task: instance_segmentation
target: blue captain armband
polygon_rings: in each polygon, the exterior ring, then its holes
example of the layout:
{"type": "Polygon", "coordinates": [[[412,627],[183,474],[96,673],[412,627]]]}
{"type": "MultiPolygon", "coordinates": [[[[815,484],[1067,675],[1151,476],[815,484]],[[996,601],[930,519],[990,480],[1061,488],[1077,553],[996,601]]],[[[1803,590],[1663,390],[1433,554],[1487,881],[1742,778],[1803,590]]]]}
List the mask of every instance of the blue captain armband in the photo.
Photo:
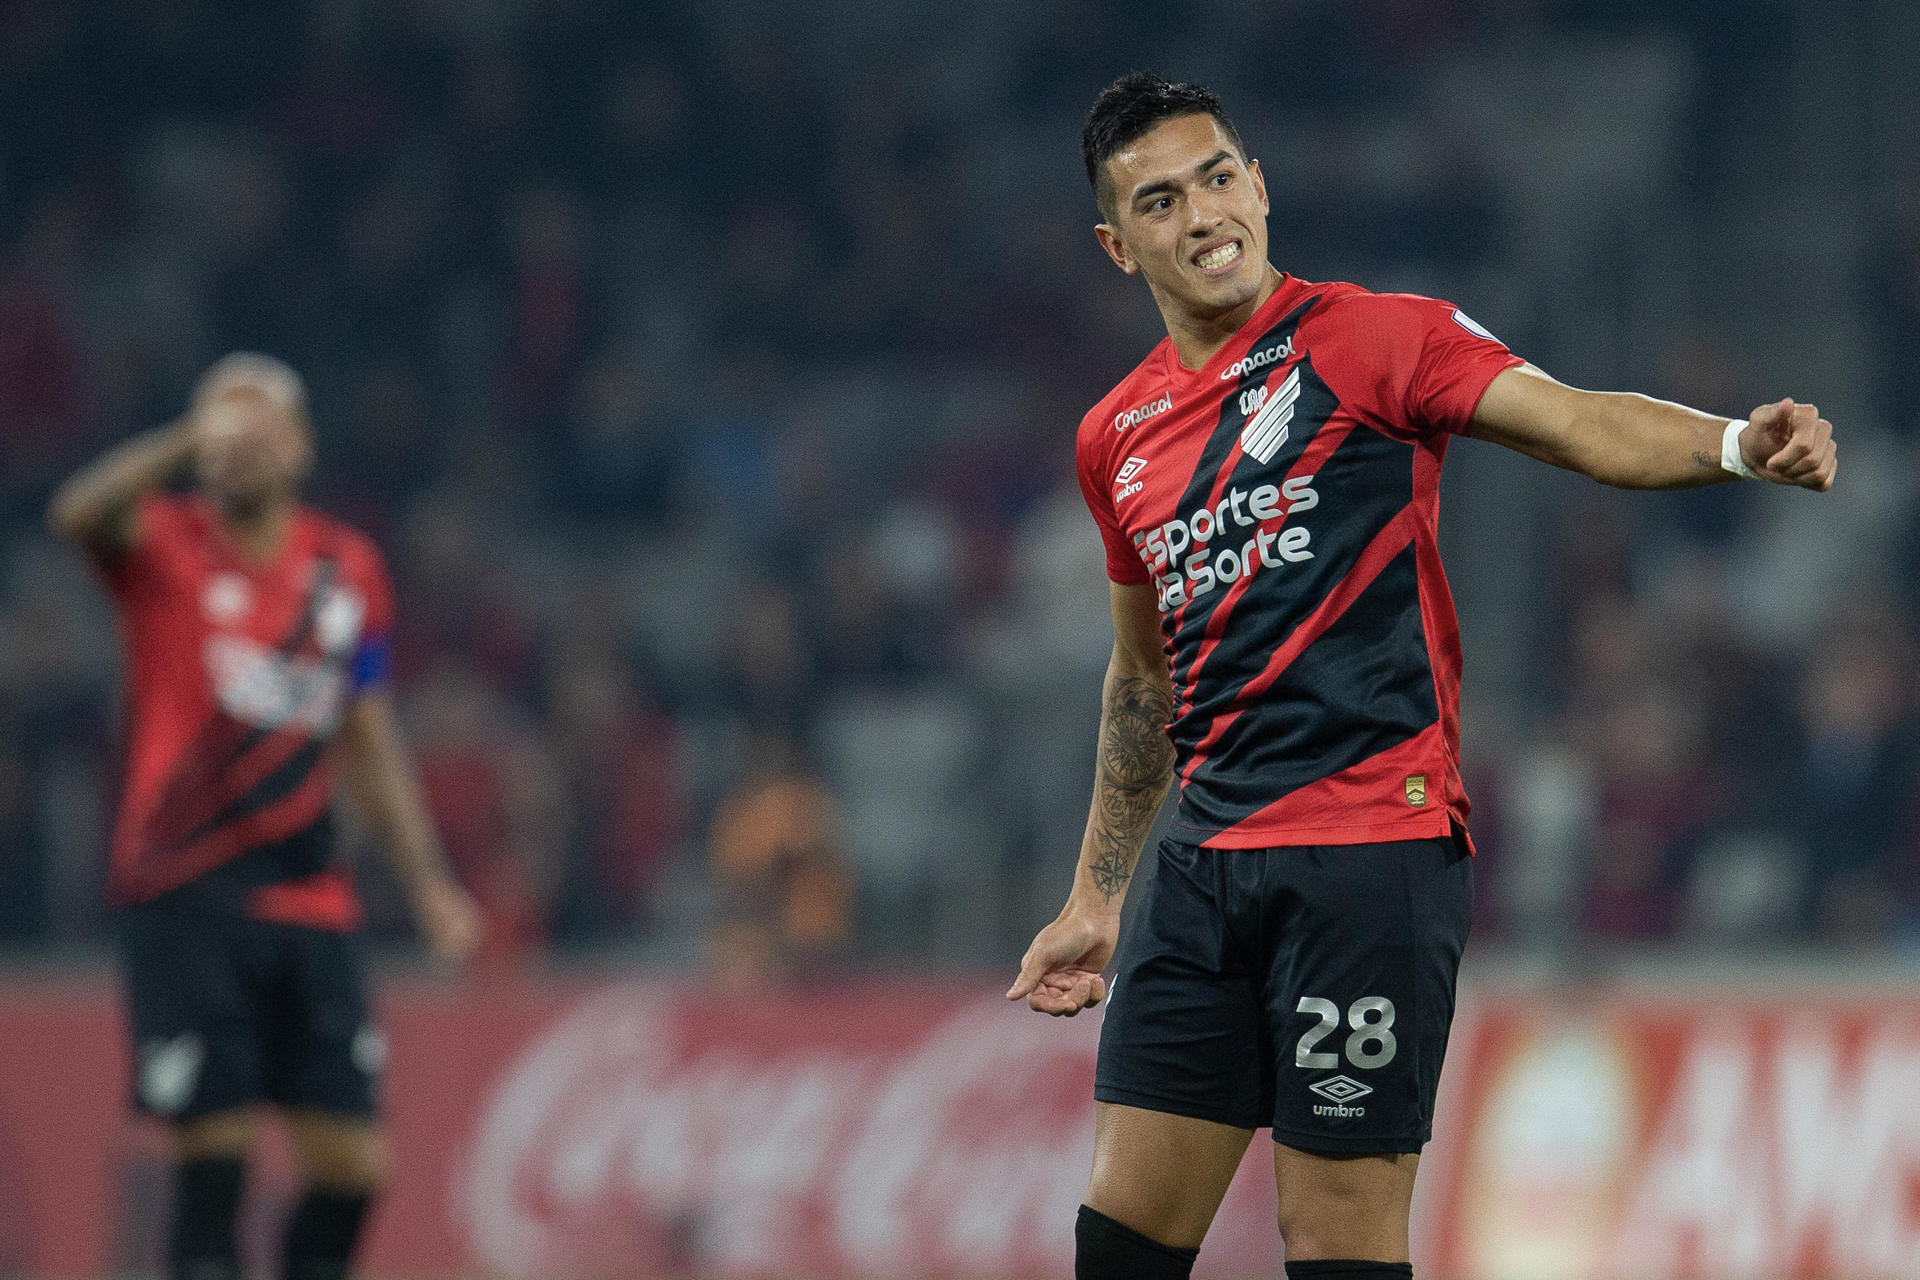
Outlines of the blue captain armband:
{"type": "Polygon", "coordinates": [[[363,638],[353,657],[351,667],[351,689],[355,696],[388,687],[391,683],[392,669],[391,642],[386,634],[371,634],[363,638]]]}

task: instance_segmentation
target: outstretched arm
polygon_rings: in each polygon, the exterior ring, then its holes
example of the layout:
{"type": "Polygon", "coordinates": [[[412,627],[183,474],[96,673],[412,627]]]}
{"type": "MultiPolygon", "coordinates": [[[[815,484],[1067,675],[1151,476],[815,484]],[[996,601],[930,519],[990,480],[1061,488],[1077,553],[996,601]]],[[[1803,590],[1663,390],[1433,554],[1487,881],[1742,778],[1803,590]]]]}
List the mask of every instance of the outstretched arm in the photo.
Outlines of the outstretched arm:
{"type": "Polygon", "coordinates": [[[358,697],[348,708],[339,735],[343,786],[406,890],[420,930],[432,952],[444,959],[459,963],[468,958],[479,944],[481,927],[477,910],[453,875],[442,852],[403,742],[388,694],[377,692],[358,697]]]}
{"type": "MultiPolygon", "coordinates": [[[[1723,466],[1723,444],[1729,420],[1637,394],[1592,392],[1565,386],[1530,364],[1506,370],[1492,380],[1472,418],[1467,432],[1616,487],[1644,489],[1690,488],[1735,479],[1739,474],[1723,466]]],[[[1756,408],[1737,436],[1737,456],[1759,479],[1822,491],[1832,487],[1837,463],[1831,424],[1820,417],[1816,407],[1786,399],[1756,408]]]]}
{"type": "Polygon", "coordinates": [[[79,542],[97,555],[112,558],[131,550],[138,535],[135,514],[139,498],[166,485],[192,461],[196,446],[194,429],[187,419],[144,432],[116,446],[68,478],[55,492],[47,512],[48,525],[57,535],[79,542]]]}
{"type": "Polygon", "coordinates": [[[1059,917],[1035,938],[1007,998],[1026,997],[1034,1010],[1069,1016],[1102,1000],[1106,990],[1100,971],[1112,957],[1117,941],[1120,911],[1142,848],[1173,777],[1174,750],[1165,730],[1174,706],[1153,587],[1114,584],[1111,589],[1116,641],[1104,683],[1094,791],[1072,890],[1059,917]]]}

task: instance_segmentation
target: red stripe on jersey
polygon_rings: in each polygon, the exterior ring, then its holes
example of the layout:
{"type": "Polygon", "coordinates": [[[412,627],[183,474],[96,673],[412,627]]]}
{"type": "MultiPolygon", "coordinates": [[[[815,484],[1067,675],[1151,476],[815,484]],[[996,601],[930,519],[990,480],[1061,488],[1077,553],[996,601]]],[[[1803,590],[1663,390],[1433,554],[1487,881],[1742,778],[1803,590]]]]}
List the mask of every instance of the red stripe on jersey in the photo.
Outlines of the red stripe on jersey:
{"type": "Polygon", "coordinates": [[[1465,797],[1443,794],[1449,780],[1432,772],[1431,762],[1446,751],[1442,726],[1436,723],[1412,738],[1283,797],[1209,839],[1210,848],[1263,848],[1271,846],[1273,827],[1283,824],[1291,842],[1306,844],[1351,844],[1445,835],[1455,829],[1473,852],[1463,821],[1456,821],[1453,807],[1465,797]],[[1390,822],[1381,818],[1379,799],[1384,795],[1404,797],[1408,777],[1422,775],[1429,790],[1421,807],[1402,799],[1408,817],[1394,813],[1390,822]],[[1425,823],[1407,821],[1423,815],[1425,823]]]}
{"type": "Polygon", "coordinates": [[[156,884],[150,875],[147,888],[150,895],[183,884],[246,851],[287,840],[322,819],[332,799],[332,778],[316,769],[290,795],[268,808],[246,814],[218,828],[180,850],[174,859],[169,859],[164,884],[156,884]]]}
{"type": "MultiPolygon", "coordinates": [[[[1372,539],[1346,575],[1327,596],[1274,651],[1264,667],[1241,687],[1236,699],[1245,705],[1269,688],[1291,662],[1333,624],[1414,537],[1415,511],[1411,504],[1398,513],[1372,539]]],[[[1215,718],[1194,748],[1180,777],[1183,786],[1242,711],[1238,709],[1215,718]]]]}
{"type": "Polygon", "coordinates": [[[359,927],[363,918],[362,909],[350,877],[343,870],[331,869],[300,880],[287,881],[255,888],[249,896],[247,913],[252,918],[275,923],[340,932],[351,932],[359,927]]]}
{"type": "MultiPolygon", "coordinates": [[[[1438,694],[1441,736],[1452,794],[1448,798],[1453,822],[1471,853],[1474,847],[1466,825],[1472,804],[1459,777],[1456,753],[1460,737],[1460,682],[1463,665],[1463,646],[1454,602],[1436,541],[1420,540],[1416,553],[1420,588],[1419,597],[1423,630],[1428,639],[1430,662],[1438,694]]],[[[1433,527],[1438,527],[1439,478],[1444,450],[1416,455],[1416,501],[1427,505],[1426,521],[1433,527]]]]}
{"type": "Polygon", "coordinates": [[[283,731],[264,733],[225,719],[231,738],[242,743],[249,735],[259,739],[242,751],[226,750],[222,759],[210,751],[198,761],[190,757],[186,763],[188,772],[174,782],[144,832],[146,856],[164,859],[171,848],[193,839],[234,800],[245,795],[291,760],[310,740],[304,735],[283,731]]]}

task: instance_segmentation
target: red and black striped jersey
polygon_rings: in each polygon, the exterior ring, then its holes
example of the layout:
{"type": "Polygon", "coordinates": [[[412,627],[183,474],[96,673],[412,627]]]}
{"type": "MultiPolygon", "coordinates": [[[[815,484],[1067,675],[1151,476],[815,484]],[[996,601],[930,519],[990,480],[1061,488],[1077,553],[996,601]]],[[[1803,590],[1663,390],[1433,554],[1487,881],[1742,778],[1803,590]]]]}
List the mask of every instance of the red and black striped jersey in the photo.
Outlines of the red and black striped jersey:
{"type": "Polygon", "coordinates": [[[1375,294],[1348,283],[1314,284],[1287,276],[1238,333],[1199,370],[1186,369],[1166,339],[1083,420],[1076,440],[1079,481],[1105,541],[1109,578],[1121,584],[1153,584],[1177,702],[1171,724],[1181,794],[1172,833],[1184,841],[1218,848],[1357,843],[1463,833],[1469,806],[1457,768],[1460,649],[1457,621],[1437,547],[1439,472],[1449,437],[1464,430],[1493,376],[1522,362],[1451,303],[1410,295],[1375,294]]]}
{"type": "Polygon", "coordinates": [[[101,565],[120,618],[126,656],[127,768],[109,868],[109,896],[116,904],[143,901],[218,871],[232,880],[252,914],[348,928],[358,914],[349,883],[334,867],[329,818],[335,786],[330,743],[350,701],[387,681],[394,602],[383,562],[370,539],[308,508],[298,509],[281,552],[267,563],[250,559],[231,541],[210,504],[197,497],[153,496],[140,502],[135,546],[101,565]]]}

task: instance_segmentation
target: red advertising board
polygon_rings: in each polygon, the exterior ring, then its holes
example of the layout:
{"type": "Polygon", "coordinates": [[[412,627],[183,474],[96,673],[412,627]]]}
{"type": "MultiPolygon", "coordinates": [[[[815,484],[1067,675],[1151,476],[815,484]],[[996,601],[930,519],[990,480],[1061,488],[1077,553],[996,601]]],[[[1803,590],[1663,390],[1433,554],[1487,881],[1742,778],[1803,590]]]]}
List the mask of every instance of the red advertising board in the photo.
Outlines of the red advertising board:
{"type": "Polygon", "coordinates": [[[1900,1280],[1920,1277],[1920,991],[1799,987],[1759,994],[1703,988],[1670,998],[1642,992],[1603,997],[1481,999],[1461,1029],[1457,1059],[1449,1064],[1450,1140],[1435,1145],[1428,1218],[1435,1271],[1474,1280],[1752,1280],[1770,1277],[1900,1280]]]}
{"type": "MultiPolygon", "coordinates": [[[[1026,1277],[1070,1274],[1072,1221],[1089,1165],[1095,1016],[1055,1022],[1006,1005],[981,986],[947,980],[737,998],[679,982],[500,981],[388,987],[381,1007],[393,1049],[386,1099],[395,1143],[395,1179],[369,1239],[363,1272],[375,1276],[1026,1277]]],[[[1709,988],[1671,999],[1647,991],[1483,994],[1464,1002],[1444,1087],[1441,1127],[1425,1158],[1418,1218],[1418,1274],[1455,1280],[1881,1280],[1920,1277],[1920,993],[1807,988],[1752,994],[1709,988]]],[[[123,1036],[111,987],[101,981],[13,982],[0,989],[0,1273],[81,1278],[141,1269],[157,1247],[165,1171],[156,1137],[125,1120],[123,1036]]],[[[1195,1273],[1220,1278],[1277,1276],[1281,1267],[1264,1143],[1255,1143],[1195,1273]]],[[[284,1152],[270,1144],[250,1197],[247,1248],[264,1259],[292,1193],[284,1152]]]]}

